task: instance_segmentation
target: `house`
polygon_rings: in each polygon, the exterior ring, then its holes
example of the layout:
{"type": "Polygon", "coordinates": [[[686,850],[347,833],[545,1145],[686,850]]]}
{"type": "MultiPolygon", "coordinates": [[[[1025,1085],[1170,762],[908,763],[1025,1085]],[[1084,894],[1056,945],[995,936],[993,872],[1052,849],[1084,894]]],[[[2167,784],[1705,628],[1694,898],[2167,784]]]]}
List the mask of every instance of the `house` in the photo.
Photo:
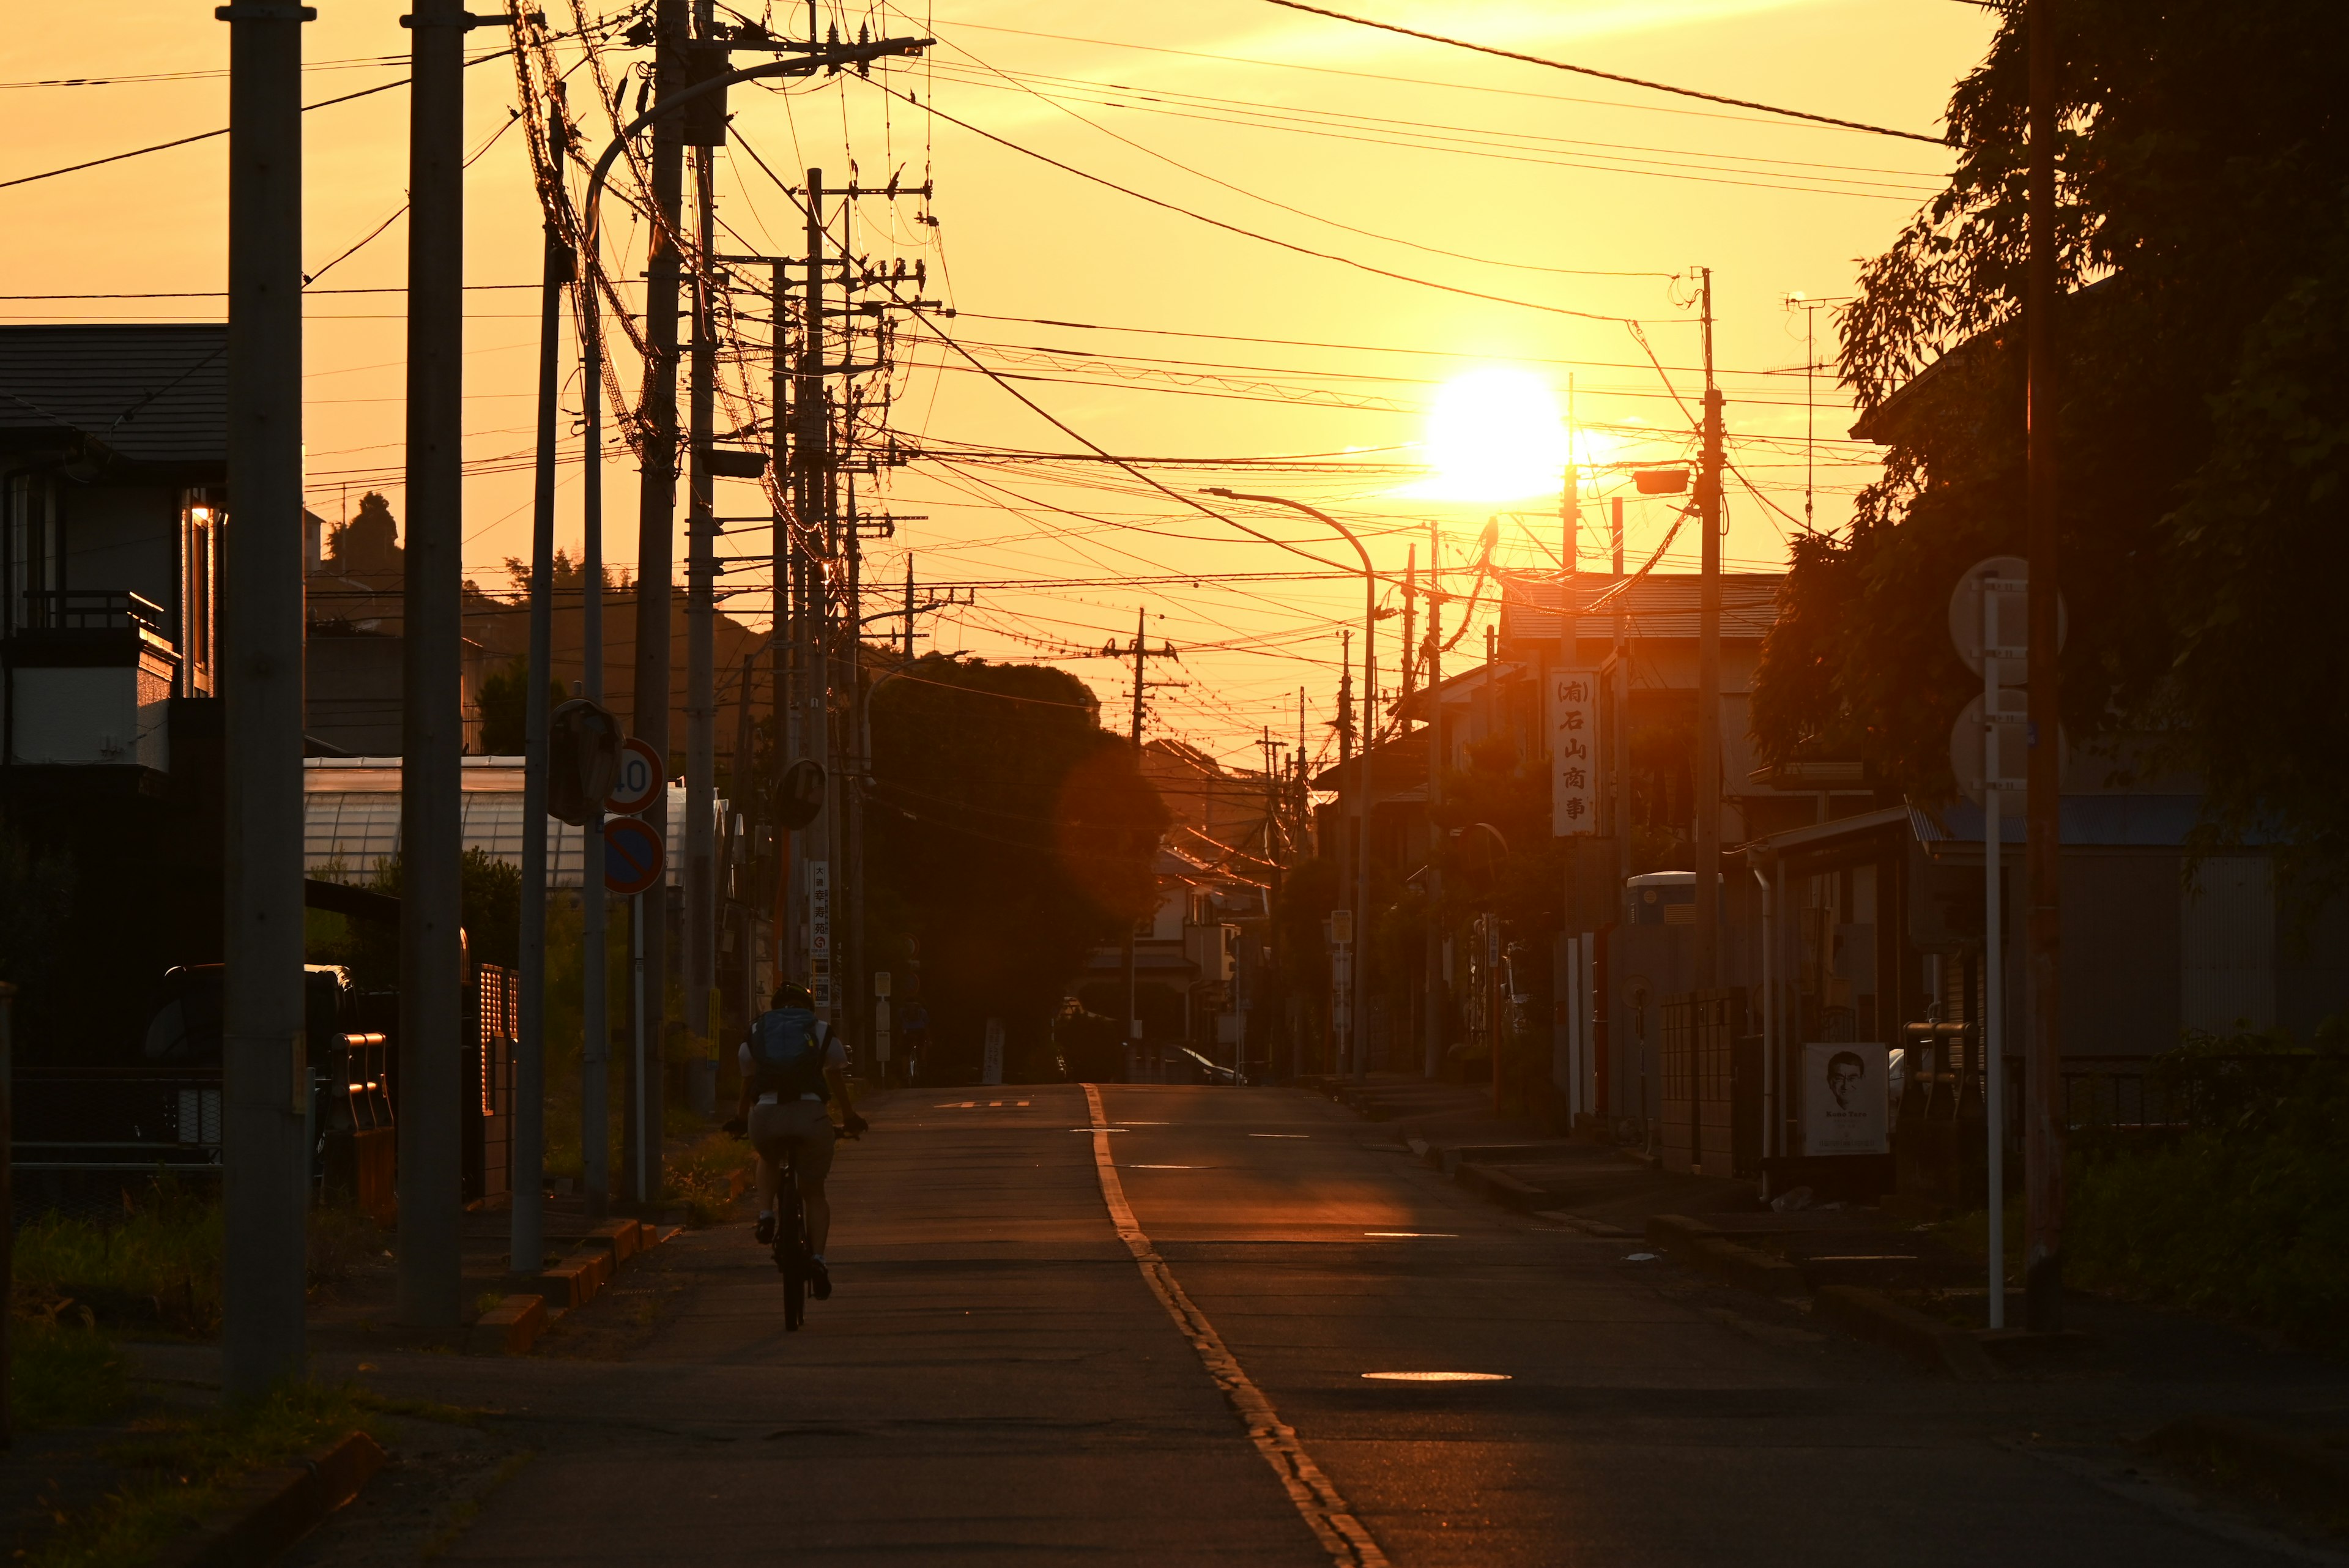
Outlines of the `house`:
{"type": "Polygon", "coordinates": [[[225,458],[225,325],[0,326],[0,691],[5,765],[12,769],[102,769],[104,778],[131,789],[154,789],[170,774],[172,701],[214,696],[225,458]]]}
{"type": "MultiPolygon", "coordinates": [[[[1632,884],[1653,875],[1692,877],[1699,578],[1690,574],[1607,575],[1508,575],[1500,581],[1500,612],[1481,659],[1429,685],[1423,665],[1396,708],[1397,727],[1369,749],[1373,904],[1388,909],[1415,899],[1424,910],[1422,961],[1398,973],[1374,972],[1364,1040],[1371,1068],[1489,1075],[1495,1030],[1530,1032],[1547,1069],[1517,1088],[1520,1099],[1564,1117],[1640,1118],[1642,1082],[1654,1083],[1661,998],[1687,991],[1693,952],[1686,922],[1631,919],[1632,884]],[[1596,734],[1584,759],[1554,755],[1552,682],[1567,670],[1589,672],[1596,734]],[[1496,895],[1480,913],[1479,881],[1508,882],[1507,866],[1537,852],[1554,857],[1561,881],[1537,914],[1496,895]],[[1594,832],[1573,840],[1557,838],[1552,770],[1578,765],[1594,832]],[[1508,809],[1506,822],[1475,819],[1508,809]]],[[[1750,680],[1776,613],[1779,576],[1733,573],[1722,580],[1720,839],[1727,846],[1764,833],[1872,807],[1881,797],[1857,771],[1760,769],[1747,722],[1750,680]]],[[[1326,771],[1315,782],[1336,797],[1321,808],[1322,833],[1350,890],[1360,819],[1360,757],[1326,771]]],[[[1746,984],[1759,949],[1745,934],[1750,888],[1723,883],[1723,983],[1746,984]]]]}
{"type": "Polygon", "coordinates": [[[23,852],[27,886],[0,888],[0,897],[45,906],[27,926],[47,945],[19,975],[19,1059],[31,1064],[135,1048],[153,985],[171,965],[216,961],[220,952],[222,846],[219,607],[226,473],[226,327],[222,325],[0,326],[0,818],[23,852]]]}

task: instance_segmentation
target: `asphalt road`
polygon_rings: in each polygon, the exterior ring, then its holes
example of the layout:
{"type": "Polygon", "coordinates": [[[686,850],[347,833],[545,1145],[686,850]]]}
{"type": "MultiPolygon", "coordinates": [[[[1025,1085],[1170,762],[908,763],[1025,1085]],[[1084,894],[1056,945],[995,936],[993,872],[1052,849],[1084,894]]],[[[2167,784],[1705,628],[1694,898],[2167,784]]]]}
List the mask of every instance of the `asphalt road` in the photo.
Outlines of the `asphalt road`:
{"type": "MultiPolygon", "coordinates": [[[[1708,1286],[1623,1241],[1596,1239],[1488,1206],[1439,1179],[1351,1113],[1289,1090],[1110,1085],[1092,1105],[1080,1086],[896,1094],[875,1102],[873,1136],[843,1150],[834,1171],[836,1295],[787,1336],[773,1269],[740,1226],[679,1238],[667,1266],[683,1286],[651,1341],[621,1361],[379,1356],[375,1381],[446,1398],[451,1381],[509,1413],[528,1443],[434,1542],[450,1563],[1018,1563],[1542,1564],[2029,1565],[2261,1563],[2292,1553],[2138,1475],[2113,1437],[2144,1416],[2139,1389],[2034,1385],[1956,1386],[1807,1324],[1795,1311],[1708,1286]],[[1392,1380],[1392,1373],[1487,1375],[1476,1381],[1392,1380]]],[[[309,1562],[362,1563],[380,1533],[357,1519],[319,1538],[309,1562]]]]}

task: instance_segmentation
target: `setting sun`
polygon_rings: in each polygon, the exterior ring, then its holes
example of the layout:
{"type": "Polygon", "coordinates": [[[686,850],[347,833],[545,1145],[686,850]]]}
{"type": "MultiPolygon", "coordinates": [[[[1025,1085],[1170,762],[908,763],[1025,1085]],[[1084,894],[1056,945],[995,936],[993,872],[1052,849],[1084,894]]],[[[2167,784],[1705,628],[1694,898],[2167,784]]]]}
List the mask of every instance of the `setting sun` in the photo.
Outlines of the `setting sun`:
{"type": "Polygon", "coordinates": [[[1568,454],[1567,431],[1552,389],[1539,376],[1522,370],[1490,367],[1456,377],[1439,389],[1428,422],[1425,447],[1431,473],[1411,492],[1423,498],[1477,502],[1512,501],[1557,492],[1568,454]]]}

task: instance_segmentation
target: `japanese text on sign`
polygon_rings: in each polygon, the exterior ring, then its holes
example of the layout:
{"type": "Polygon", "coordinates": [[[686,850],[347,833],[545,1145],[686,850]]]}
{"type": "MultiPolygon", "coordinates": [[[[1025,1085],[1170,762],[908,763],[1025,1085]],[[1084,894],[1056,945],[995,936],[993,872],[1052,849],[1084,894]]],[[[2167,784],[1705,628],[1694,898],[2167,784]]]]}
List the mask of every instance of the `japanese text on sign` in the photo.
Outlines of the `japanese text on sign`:
{"type": "Polygon", "coordinates": [[[809,862],[809,924],[810,984],[815,1010],[820,1013],[828,1012],[833,1006],[833,952],[830,940],[831,894],[828,861],[817,860],[809,862]]]}
{"type": "Polygon", "coordinates": [[[1585,669],[1554,670],[1550,680],[1550,704],[1553,834],[1561,836],[1591,835],[1598,832],[1599,724],[1599,671],[1585,669]]]}

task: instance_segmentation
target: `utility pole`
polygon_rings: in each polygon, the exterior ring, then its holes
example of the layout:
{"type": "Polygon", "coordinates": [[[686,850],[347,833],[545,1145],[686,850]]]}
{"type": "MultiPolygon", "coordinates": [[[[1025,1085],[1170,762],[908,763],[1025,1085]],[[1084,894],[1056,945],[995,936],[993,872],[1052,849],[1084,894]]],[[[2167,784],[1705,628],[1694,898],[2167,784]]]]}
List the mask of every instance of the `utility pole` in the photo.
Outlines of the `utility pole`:
{"type": "MultiPolygon", "coordinates": [[[[1152,658],[1170,659],[1175,656],[1172,644],[1163,643],[1157,650],[1149,648],[1146,639],[1146,608],[1138,608],[1134,639],[1130,649],[1119,649],[1113,642],[1103,648],[1103,656],[1121,657],[1130,653],[1133,659],[1133,688],[1130,714],[1130,741],[1138,772],[1143,758],[1142,733],[1144,697],[1148,685],[1147,660],[1152,658]]],[[[1123,1036],[1130,1051],[1142,1044],[1142,1029],[1138,1011],[1138,994],[1133,929],[1137,921],[1127,921],[1123,947],[1123,972],[1126,1001],[1123,1036]]],[[[1155,907],[1155,873],[1154,865],[1153,877],[1154,914],[1155,907]]]]}
{"type": "MultiPolygon", "coordinates": [[[[670,635],[678,446],[677,371],[684,125],[677,114],[659,114],[652,122],[652,185],[656,209],[648,248],[644,327],[647,344],[640,406],[641,450],[634,680],[633,732],[669,765],[672,670],[670,635]]],[[[657,1199],[662,1179],[659,1147],[665,1110],[664,1054],[668,899],[665,879],[632,903],[641,927],[636,940],[646,975],[634,1070],[622,1075],[628,1104],[623,1136],[626,1198],[639,1208],[657,1199]]],[[[688,0],[655,0],[655,106],[688,87],[688,0]]],[[[665,796],[647,808],[660,832],[667,833],[665,796]]]]}
{"type": "Polygon", "coordinates": [[[301,839],[304,624],[301,26],[315,10],[248,2],[220,8],[231,30],[228,470],[238,521],[226,534],[226,845],[225,848],[223,1392],[248,1399],[304,1373],[308,1073],[305,1059],[301,839]]]}
{"type": "MultiPolygon", "coordinates": [[[[1610,819],[1617,840],[1617,875],[1612,895],[1616,902],[1609,912],[1619,919],[1624,890],[1630,873],[1630,804],[1629,749],[1630,665],[1628,656],[1628,627],[1623,584],[1626,568],[1624,500],[1619,494],[1610,498],[1609,540],[1613,579],[1612,670],[1613,722],[1608,745],[1613,760],[1610,819]]],[[[1643,1101],[1640,1116],[1648,1114],[1643,1101]]]]}
{"type": "Polygon", "coordinates": [[[1721,737],[1720,618],[1721,615],[1721,520],[1723,498],[1723,395],[1714,384],[1712,271],[1702,268],[1702,345],[1705,380],[1702,458],[1698,496],[1702,529],[1694,845],[1695,887],[1694,976],[1697,989],[1709,989],[1719,985],[1721,737]]]}
{"type": "Polygon", "coordinates": [[[2028,733],[2026,781],[2030,1025],[2026,1039],[2025,1179],[2027,1190],[2025,1278],[2027,1327],[2050,1334],[2062,1327],[2064,1127],[2062,1117],[2060,1004],[2061,866],[2060,797],[2062,763],[2059,639],[2059,531],[2056,424],[2059,404],[2054,317],[2058,289],[2054,206],[2057,66],[2053,0],[2027,0],[2030,162],[2027,189],[2029,254],[2024,315],[2027,351],[2028,733]]]}
{"type": "Polygon", "coordinates": [[[915,660],[914,645],[916,632],[915,569],[913,555],[909,552],[906,556],[904,591],[904,609],[905,626],[903,656],[905,663],[909,666],[915,660]]]}
{"type": "Polygon", "coordinates": [[[803,753],[826,771],[825,808],[793,836],[798,909],[808,922],[803,937],[795,929],[793,949],[822,1005],[831,997],[831,933],[817,925],[830,920],[829,894],[820,912],[813,898],[817,878],[830,879],[831,865],[830,702],[828,574],[832,545],[826,514],[832,463],[829,403],[823,379],[826,345],[825,238],[823,217],[823,172],[812,167],[806,171],[802,334],[794,400],[798,433],[793,459],[793,476],[803,539],[797,576],[800,581],[799,659],[803,753]]]}
{"type": "MultiPolygon", "coordinates": [[[[1427,628],[1423,663],[1430,706],[1428,734],[1428,788],[1431,812],[1440,815],[1444,801],[1444,777],[1448,760],[1445,740],[1442,668],[1443,652],[1440,524],[1431,517],[1427,628]]],[[[1443,971],[1444,935],[1432,924],[1425,936],[1423,982],[1427,998],[1423,1053],[1423,1075],[1433,1080],[1440,1075],[1447,1041],[1448,996],[1443,971]]],[[[1430,900],[1440,907],[1443,890],[1441,869],[1430,865],[1430,900]]]]}
{"type": "MultiPolygon", "coordinates": [[[[771,461],[774,488],[788,504],[775,508],[770,531],[771,579],[770,659],[772,680],[770,713],[776,764],[768,784],[770,797],[779,801],[782,774],[799,758],[798,627],[795,610],[797,583],[802,572],[793,525],[801,516],[791,434],[796,407],[786,325],[789,303],[788,262],[778,256],[770,262],[771,461]]],[[[796,932],[792,924],[794,834],[776,833],[776,876],[773,887],[772,936],[777,980],[795,976],[796,932]]]]}
{"type": "Polygon", "coordinates": [[[463,36],[471,23],[461,0],[417,0],[412,16],[407,426],[408,541],[405,553],[401,917],[398,1157],[398,1303],[402,1321],[417,1327],[451,1327],[460,1317],[460,1054],[468,1044],[462,992],[472,973],[461,928],[460,862],[462,438],[463,36]]]}
{"type": "MultiPolygon", "coordinates": [[[[605,883],[604,799],[589,800],[583,829],[581,892],[583,959],[581,1100],[582,1193],[589,1220],[601,1222],[611,1198],[608,1096],[610,1033],[608,1017],[607,894],[605,883]]],[[[584,696],[601,706],[605,693],[603,586],[604,582],[602,412],[605,394],[595,277],[600,260],[590,244],[574,296],[580,313],[583,354],[582,607],[584,696]]]]}
{"type": "MultiPolygon", "coordinates": [[[[688,733],[684,882],[686,951],[684,994],[688,1033],[697,1059],[713,1055],[716,962],[715,759],[714,582],[716,577],[714,484],[710,455],[715,418],[715,311],[712,295],[720,281],[714,256],[713,136],[723,136],[688,114],[683,140],[692,142],[697,257],[691,286],[692,337],[688,349],[689,410],[688,540],[688,733]]],[[[712,42],[711,0],[695,0],[696,30],[705,47],[712,42]]]]}
{"type": "MultiPolygon", "coordinates": [[[[544,1050],[549,766],[550,763],[548,687],[552,673],[553,572],[562,316],[564,288],[572,275],[569,247],[551,210],[545,222],[529,608],[521,907],[519,921],[519,1027],[514,1066],[514,1117],[509,1269],[515,1273],[534,1272],[543,1259],[544,1050]]],[[[552,180],[559,187],[563,179],[564,130],[559,105],[548,106],[548,143],[552,180]]],[[[582,854],[583,877],[595,867],[596,856],[582,854]]],[[[584,388],[589,399],[599,395],[600,388],[584,388]]]]}
{"type": "MultiPolygon", "coordinates": [[[[843,626],[849,639],[840,683],[848,687],[848,712],[843,715],[849,732],[840,738],[844,764],[841,778],[841,883],[847,896],[844,909],[835,897],[833,908],[839,908],[844,951],[838,962],[842,984],[833,992],[850,1038],[872,1049],[872,1036],[864,1025],[871,989],[864,979],[864,781],[870,764],[864,751],[864,528],[857,510],[857,481],[848,476],[848,523],[840,542],[848,552],[848,617],[843,626]]],[[[850,402],[844,428],[855,429],[855,405],[850,402]]]]}

